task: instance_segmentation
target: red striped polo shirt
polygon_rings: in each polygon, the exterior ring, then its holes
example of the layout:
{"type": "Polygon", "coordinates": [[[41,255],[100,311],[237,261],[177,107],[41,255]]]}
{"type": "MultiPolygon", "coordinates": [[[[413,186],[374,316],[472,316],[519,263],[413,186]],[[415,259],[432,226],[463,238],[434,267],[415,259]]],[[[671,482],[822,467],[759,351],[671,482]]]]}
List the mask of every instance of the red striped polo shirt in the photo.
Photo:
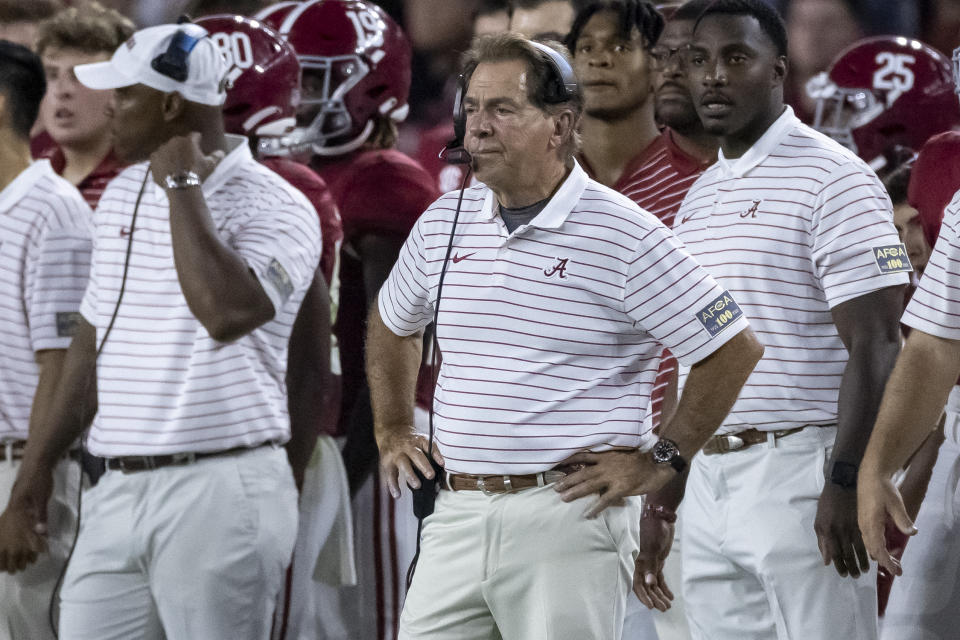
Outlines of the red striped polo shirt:
{"type": "MultiPolygon", "coordinates": [[[[706,357],[748,325],[733,301],[655,217],[643,211],[626,197],[590,179],[577,164],[535,220],[509,233],[498,214],[493,192],[481,184],[466,191],[443,286],[437,336],[443,356],[435,397],[436,438],[451,473],[523,474],[548,470],[578,450],[605,450],[616,446],[649,447],[656,438],[643,427],[662,345],[669,347],[682,363],[693,364],[706,357]]],[[[419,219],[379,296],[379,310],[387,326],[398,335],[413,334],[432,320],[439,276],[452,226],[457,192],[440,197],[419,219]]]]}
{"type": "Polygon", "coordinates": [[[722,156],[691,187],[674,221],[674,231],[693,255],[737,300],[766,350],[719,431],[730,434],[750,428],[770,430],[837,423],[838,390],[848,356],[833,321],[831,309],[846,301],[886,287],[908,283],[909,261],[894,258],[902,247],[893,223],[891,202],[875,173],[861,160],[834,141],[801,123],[789,107],[741,158],[728,160],[722,156]]]}

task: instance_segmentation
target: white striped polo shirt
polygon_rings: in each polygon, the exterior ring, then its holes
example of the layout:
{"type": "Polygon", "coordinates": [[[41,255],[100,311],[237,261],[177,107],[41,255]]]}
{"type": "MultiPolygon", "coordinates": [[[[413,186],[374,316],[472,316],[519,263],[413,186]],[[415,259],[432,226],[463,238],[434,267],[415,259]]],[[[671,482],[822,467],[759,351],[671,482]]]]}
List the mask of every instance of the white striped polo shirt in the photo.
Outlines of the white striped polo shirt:
{"type": "Polygon", "coordinates": [[[30,413],[39,373],[34,354],[40,350],[68,348],[78,318],[77,314],[87,281],[90,259],[90,226],[91,211],[78,191],[54,172],[48,160],[38,160],[18,175],[0,194],[0,440],[27,439],[30,413]]]}
{"type": "Polygon", "coordinates": [[[296,313],[317,266],[320,253],[320,233],[316,213],[308,200],[280,177],[253,159],[244,137],[227,136],[232,148],[201,187],[213,220],[224,242],[239,254],[259,280],[277,312],[272,320],[232,343],[216,342],[190,311],[180,287],[174,263],[167,196],[154,181],[145,162],[128,168],[112,181],[102,197],[96,213],[91,278],[81,308],[84,317],[97,328],[98,347],[117,304],[137,195],[145,184],[133,232],[129,271],[117,318],[98,360],[97,375],[99,408],[87,442],[94,454],[107,457],[213,451],[289,439],[285,383],[288,339],[296,313]]]}
{"type": "MultiPolygon", "coordinates": [[[[497,211],[495,195],[482,184],[466,190],[442,292],[437,336],[443,357],[434,403],[437,443],[451,473],[523,474],[547,470],[579,450],[602,451],[614,446],[649,447],[655,438],[642,428],[663,343],[683,362],[693,365],[748,326],[735,304],[658,220],[624,196],[589,179],[578,164],[573,169],[541,214],[509,235],[497,211]]],[[[379,309],[386,326],[399,335],[410,335],[432,321],[437,286],[457,201],[457,191],[442,196],[419,218],[379,296],[379,309]]]]}
{"type": "Polygon", "coordinates": [[[917,289],[907,307],[902,319],[904,324],[934,336],[952,340],[960,340],[960,192],[958,192],[944,210],[944,217],[939,236],[930,259],[924,270],[917,289]]]}
{"type": "Polygon", "coordinates": [[[705,268],[735,297],[766,350],[719,432],[729,433],[751,428],[777,430],[812,424],[836,424],[839,383],[848,358],[829,311],[840,303],[888,286],[906,284],[909,265],[893,224],[891,201],[876,176],[860,159],[830,139],[802,124],[788,107],[742,158],[727,161],[723,157],[703,174],[691,188],[675,219],[674,231],[705,268]]]}

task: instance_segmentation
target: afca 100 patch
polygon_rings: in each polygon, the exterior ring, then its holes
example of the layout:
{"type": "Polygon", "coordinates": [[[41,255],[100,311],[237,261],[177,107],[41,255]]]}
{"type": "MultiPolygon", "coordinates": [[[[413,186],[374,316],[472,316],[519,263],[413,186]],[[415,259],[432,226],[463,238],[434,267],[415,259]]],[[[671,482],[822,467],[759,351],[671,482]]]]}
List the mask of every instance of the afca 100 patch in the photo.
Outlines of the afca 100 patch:
{"type": "Polygon", "coordinates": [[[873,255],[880,272],[884,274],[904,272],[909,272],[913,271],[904,243],[875,247],[872,248],[873,255]]]}
{"type": "Polygon", "coordinates": [[[701,310],[697,312],[697,318],[706,330],[713,336],[717,335],[743,315],[741,310],[730,294],[724,290],[722,294],[701,310]]]}

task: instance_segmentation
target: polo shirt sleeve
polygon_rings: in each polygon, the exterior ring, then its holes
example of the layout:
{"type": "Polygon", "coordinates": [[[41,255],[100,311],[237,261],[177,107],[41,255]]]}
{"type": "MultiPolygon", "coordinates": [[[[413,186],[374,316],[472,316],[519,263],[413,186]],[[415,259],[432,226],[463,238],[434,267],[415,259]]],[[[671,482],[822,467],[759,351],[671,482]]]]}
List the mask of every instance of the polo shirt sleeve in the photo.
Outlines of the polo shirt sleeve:
{"type": "Polygon", "coordinates": [[[960,192],[958,192],[946,209],[939,237],[918,286],[902,318],[904,324],[934,336],[952,340],[960,340],[960,192]]]}
{"type": "Polygon", "coordinates": [[[53,194],[50,199],[51,213],[37,235],[33,238],[27,252],[26,287],[27,316],[30,324],[30,339],[34,351],[68,348],[80,319],[79,310],[88,280],[91,254],[91,241],[87,221],[91,215],[89,208],[77,192],[75,199],[68,194],[53,194]]]}
{"type": "Polygon", "coordinates": [[[636,323],[673,352],[682,365],[690,366],[704,359],[748,326],[748,322],[733,297],[721,287],[687,251],[683,244],[658,221],[641,241],[628,268],[624,291],[624,310],[636,323]]]}
{"type": "Polygon", "coordinates": [[[241,256],[256,276],[273,305],[277,316],[290,300],[300,301],[301,296],[293,294],[305,291],[315,275],[321,255],[321,234],[317,215],[313,207],[302,194],[270,177],[264,176],[264,182],[256,181],[250,187],[257,190],[256,197],[251,197],[248,204],[249,209],[241,227],[235,230],[231,239],[231,245],[241,256]]]}
{"type": "Polygon", "coordinates": [[[832,308],[846,301],[886,287],[908,283],[911,269],[907,255],[894,226],[891,202],[878,178],[866,166],[847,161],[835,167],[826,178],[815,202],[811,224],[811,238],[813,270],[819,281],[828,305],[832,308]]]}
{"type": "Polygon", "coordinates": [[[378,307],[381,318],[386,326],[394,333],[400,336],[412,335],[433,321],[434,307],[431,296],[425,253],[424,221],[429,214],[424,214],[409,234],[389,275],[378,295],[378,307]]]}

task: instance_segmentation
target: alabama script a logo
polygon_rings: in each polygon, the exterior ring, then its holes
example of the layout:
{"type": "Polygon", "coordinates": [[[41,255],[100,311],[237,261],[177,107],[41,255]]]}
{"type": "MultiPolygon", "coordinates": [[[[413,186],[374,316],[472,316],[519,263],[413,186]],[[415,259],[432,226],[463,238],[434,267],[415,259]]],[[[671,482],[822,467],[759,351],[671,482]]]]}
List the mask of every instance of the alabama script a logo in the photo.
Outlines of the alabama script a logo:
{"type": "Polygon", "coordinates": [[[752,206],[744,212],[739,213],[741,218],[757,218],[756,214],[759,206],[763,200],[753,200],[752,206]]]}
{"type": "Polygon", "coordinates": [[[544,276],[551,277],[554,275],[558,275],[562,279],[567,279],[566,271],[569,258],[556,258],[557,262],[552,268],[543,270],[544,276]]]}

